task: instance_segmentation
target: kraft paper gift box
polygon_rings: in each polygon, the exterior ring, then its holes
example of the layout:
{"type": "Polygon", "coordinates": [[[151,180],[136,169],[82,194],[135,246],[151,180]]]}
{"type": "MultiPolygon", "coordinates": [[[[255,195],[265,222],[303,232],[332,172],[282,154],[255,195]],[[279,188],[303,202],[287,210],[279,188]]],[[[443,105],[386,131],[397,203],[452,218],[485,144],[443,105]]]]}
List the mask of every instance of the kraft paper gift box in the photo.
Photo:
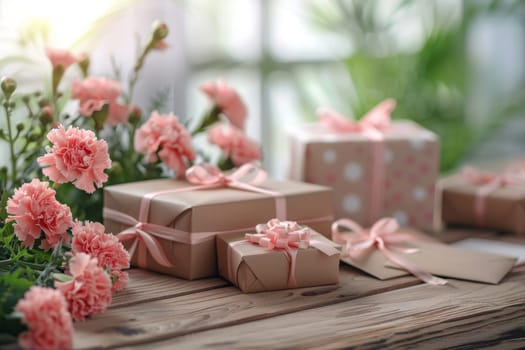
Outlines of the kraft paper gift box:
{"type": "Polygon", "coordinates": [[[246,240],[244,235],[240,234],[222,235],[217,237],[218,266],[220,275],[234,284],[245,293],[327,285],[338,283],[339,269],[339,246],[315,231],[311,231],[311,238],[326,247],[319,249],[312,244],[307,248],[295,250],[295,257],[291,257],[285,249],[271,249],[265,248],[255,242],[246,240]]]}
{"type": "Polygon", "coordinates": [[[334,241],[343,245],[341,257],[342,261],[367,273],[381,280],[389,279],[413,274],[423,280],[432,284],[442,284],[447,282],[432,275],[492,284],[498,284],[515,265],[517,258],[484,252],[479,252],[451,246],[442,243],[429,236],[410,228],[400,228],[393,218],[386,218],[379,221],[369,230],[365,230],[356,223],[350,220],[337,220],[332,237],[334,241]],[[380,249],[379,239],[381,239],[385,249],[380,249]]]}
{"type": "Polygon", "coordinates": [[[525,234],[525,183],[523,174],[521,169],[515,169],[511,168],[495,171],[489,171],[468,167],[453,175],[440,180],[438,188],[440,197],[442,222],[447,225],[461,225],[521,234],[525,234]]]}
{"type": "MultiPolygon", "coordinates": [[[[220,188],[184,191],[153,196],[146,219],[139,223],[140,206],[146,196],[151,193],[176,190],[194,186],[189,182],[170,179],[159,179],[104,187],[104,223],[108,232],[118,233],[125,246],[133,251],[131,262],[135,266],[188,279],[204,278],[217,275],[215,234],[238,232],[245,232],[251,229],[258,223],[266,221],[276,216],[277,201],[272,195],[231,188],[220,188]]],[[[319,232],[329,236],[329,229],[333,214],[331,203],[331,189],[324,187],[300,182],[268,180],[256,187],[280,193],[285,203],[286,215],[288,219],[308,224],[319,232]]]]}
{"type": "Polygon", "coordinates": [[[354,123],[356,128],[345,131],[332,129],[338,125],[328,127],[320,123],[301,126],[289,131],[291,146],[291,166],[289,174],[291,179],[324,185],[334,188],[334,211],[337,218],[348,217],[368,227],[381,217],[390,216],[397,218],[402,224],[426,229],[433,228],[434,188],[439,169],[439,139],[435,134],[413,122],[408,120],[388,121],[383,126],[373,127],[362,127],[359,123],[343,120],[342,123],[354,123]]]}

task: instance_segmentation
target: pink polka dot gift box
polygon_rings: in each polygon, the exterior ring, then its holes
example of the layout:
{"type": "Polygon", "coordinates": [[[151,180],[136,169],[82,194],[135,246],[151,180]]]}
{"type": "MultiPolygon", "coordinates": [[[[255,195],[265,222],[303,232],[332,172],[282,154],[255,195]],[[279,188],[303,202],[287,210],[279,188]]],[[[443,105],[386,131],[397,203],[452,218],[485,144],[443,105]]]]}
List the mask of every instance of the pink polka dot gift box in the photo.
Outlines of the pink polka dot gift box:
{"type": "Polygon", "coordinates": [[[390,114],[396,104],[394,100],[386,100],[374,108],[358,121],[352,121],[331,110],[323,109],[318,110],[319,123],[304,125],[289,131],[291,159],[289,175],[291,179],[330,186],[334,189],[333,199],[335,216],[339,218],[348,217],[365,226],[369,226],[379,219],[386,216],[396,218],[400,224],[423,229],[433,228],[434,190],[439,170],[439,139],[436,134],[409,120],[390,120],[390,114]]]}

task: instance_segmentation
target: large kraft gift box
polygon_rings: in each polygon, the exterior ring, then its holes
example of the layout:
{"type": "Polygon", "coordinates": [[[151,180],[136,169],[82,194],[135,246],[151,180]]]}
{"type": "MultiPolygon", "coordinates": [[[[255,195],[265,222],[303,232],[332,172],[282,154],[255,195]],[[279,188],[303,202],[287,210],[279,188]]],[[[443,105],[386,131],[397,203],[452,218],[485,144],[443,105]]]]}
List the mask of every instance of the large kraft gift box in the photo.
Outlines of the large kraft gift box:
{"type": "Polygon", "coordinates": [[[365,226],[370,226],[381,217],[394,217],[403,225],[426,229],[433,227],[434,189],[439,169],[439,139],[435,134],[413,122],[406,120],[392,121],[389,128],[380,131],[380,141],[365,132],[334,132],[319,124],[304,125],[289,132],[291,143],[290,179],[329,186],[334,189],[333,201],[336,218],[348,217],[365,226]]]}
{"type": "Polygon", "coordinates": [[[244,235],[236,234],[217,236],[217,247],[219,271],[220,275],[234,284],[245,293],[318,286],[324,285],[337,284],[339,279],[339,259],[340,255],[335,243],[319,235],[317,239],[322,240],[325,244],[333,246],[337,254],[328,255],[313,247],[297,250],[294,272],[296,284],[290,287],[289,281],[290,273],[290,259],[284,250],[267,250],[258,245],[243,241],[244,235]]]}
{"type": "MultiPolygon", "coordinates": [[[[505,183],[496,186],[476,183],[467,173],[474,168],[467,168],[455,174],[440,180],[438,188],[441,196],[441,220],[446,225],[452,225],[476,227],[520,234],[525,234],[525,182],[505,183]]],[[[478,175],[485,176],[492,176],[483,171],[478,175]]]]}
{"type": "MultiPolygon", "coordinates": [[[[215,234],[250,231],[257,224],[276,217],[276,200],[272,195],[229,188],[215,188],[217,189],[193,190],[159,195],[154,197],[151,203],[147,223],[178,230],[172,238],[169,233],[149,235],[159,243],[160,249],[168,259],[171,266],[164,266],[153,257],[150,250],[139,240],[137,249],[131,260],[132,265],[188,279],[204,278],[217,275],[215,234]]],[[[317,231],[329,237],[333,213],[331,202],[331,188],[298,182],[267,180],[258,187],[283,194],[286,205],[286,218],[307,224],[317,231]]],[[[145,195],[158,191],[175,190],[193,186],[188,182],[169,179],[160,179],[104,187],[104,223],[108,232],[118,233],[127,229],[133,231],[133,227],[128,220],[115,220],[115,214],[110,220],[108,211],[118,212],[138,220],[141,202],[145,195]]],[[[129,249],[135,240],[124,240],[124,245],[129,249]]]]}

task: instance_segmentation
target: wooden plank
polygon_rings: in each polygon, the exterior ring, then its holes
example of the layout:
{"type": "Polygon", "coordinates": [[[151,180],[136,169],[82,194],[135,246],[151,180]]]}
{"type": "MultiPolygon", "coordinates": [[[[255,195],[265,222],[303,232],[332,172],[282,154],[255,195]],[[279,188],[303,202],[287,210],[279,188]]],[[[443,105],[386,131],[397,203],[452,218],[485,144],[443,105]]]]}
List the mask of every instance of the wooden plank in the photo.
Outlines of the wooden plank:
{"type": "Polygon", "coordinates": [[[200,331],[229,326],[255,320],[263,319],[285,314],[342,302],[391,290],[418,284],[418,280],[412,277],[406,277],[385,281],[366,276],[350,267],[343,266],[340,273],[341,281],[339,286],[329,286],[250,294],[244,294],[234,287],[221,288],[179,296],[169,295],[165,298],[145,302],[139,305],[130,304],[114,309],[85,322],[76,324],[74,342],[76,348],[84,349],[93,348],[103,348],[146,343],[200,331]]]}
{"type": "MultiPolygon", "coordinates": [[[[163,349],[181,348],[186,349],[200,348],[221,349],[266,349],[270,348],[331,349],[357,347],[365,349],[372,348],[422,348],[426,349],[449,348],[506,348],[513,349],[523,348],[525,344],[525,267],[515,269],[500,285],[489,285],[453,280],[450,286],[440,287],[420,285],[379,294],[333,305],[214,330],[149,344],[148,348],[163,349]]],[[[131,349],[143,347],[139,345],[131,349]]]]}
{"type": "Polygon", "coordinates": [[[116,308],[141,303],[147,301],[162,299],[168,297],[173,297],[228,286],[227,282],[219,278],[214,278],[192,281],[183,280],[149,271],[138,269],[131,269],[129,272],[129,283],[125,290],[114,294],[112,303],[110,308],[116,308]]]}

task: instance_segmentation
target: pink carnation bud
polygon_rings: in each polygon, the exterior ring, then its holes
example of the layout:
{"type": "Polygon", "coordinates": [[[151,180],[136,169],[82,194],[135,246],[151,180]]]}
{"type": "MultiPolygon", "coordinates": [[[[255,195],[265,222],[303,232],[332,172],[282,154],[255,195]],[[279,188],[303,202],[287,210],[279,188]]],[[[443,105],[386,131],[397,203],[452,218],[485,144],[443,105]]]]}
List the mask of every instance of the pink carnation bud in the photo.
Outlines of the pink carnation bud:
{"type": "Polygon", "coordinates": [[[81,81],[74,81],[71,88],[72,94],[72,99],[79,99],[79,113],[84,116],[89,117],[96,111],[102,110],[105,104],[109,104],[109,109],[107,118],[105,121],[106,125],[115,126],[118,124],[127,122],[129,115],[128,106],[122,104],[117,101],[122,94],[122,88],[119,83],[106,78],[93,77],[89,77],[81,81]]]}
{"type": "Polygon", "coordinates": [[[222,81],[210,82],[203,84],[200,88],[201,91],[206,94],[211,101],[218,107],[219,107],[224,114],[234,126],[240,129],[244,129],[244,126],[247,114],[245,105],[236,91],[228,86],[222,81]]]}
{"type": "Polygon", "coordinates": [[[82,60],[84,56],[74,54],[67,50],[55,48],[51,48],[47,47],[45,51],[48,58],[52,64],[53,68],[58,66],[58,64],[62,66],[65,71],[69,66],[82,60]]]}
{"type": "Polygon", "coordinates": [[[167,44],[165,40],[160,40],[156,42],[156,44],[152,47],[155,49],[161,51],[163,51],[169,48],[170,47],[169,44],[167,44]]]}
{"type": "Polygon", "coordinates": [[[239,129],[231,125],[217,124],[210,128],[207,133],[207,137],[209,142],[220,147],[226,157],[231,157],[236,167],[238,167],[250,162],[260,160],[261,158],[261,151],[259,145],[254,141],[250,139],[239,129]]]}
{"type": "Polygon", "coordinates": [[[195,160],[195,153],[191,141],[191,136],[187,129],[179,122],[178,117],[172,114],[162,115],[155,111],[151,115],[149,119],[136,131],[134,138],[134,145],[136,151],[145,155],[146,162],[155,162],[159,159],[165,163],[167,167],[174,170],[179,178],[184,177],[189,161],[195,160]]]}

